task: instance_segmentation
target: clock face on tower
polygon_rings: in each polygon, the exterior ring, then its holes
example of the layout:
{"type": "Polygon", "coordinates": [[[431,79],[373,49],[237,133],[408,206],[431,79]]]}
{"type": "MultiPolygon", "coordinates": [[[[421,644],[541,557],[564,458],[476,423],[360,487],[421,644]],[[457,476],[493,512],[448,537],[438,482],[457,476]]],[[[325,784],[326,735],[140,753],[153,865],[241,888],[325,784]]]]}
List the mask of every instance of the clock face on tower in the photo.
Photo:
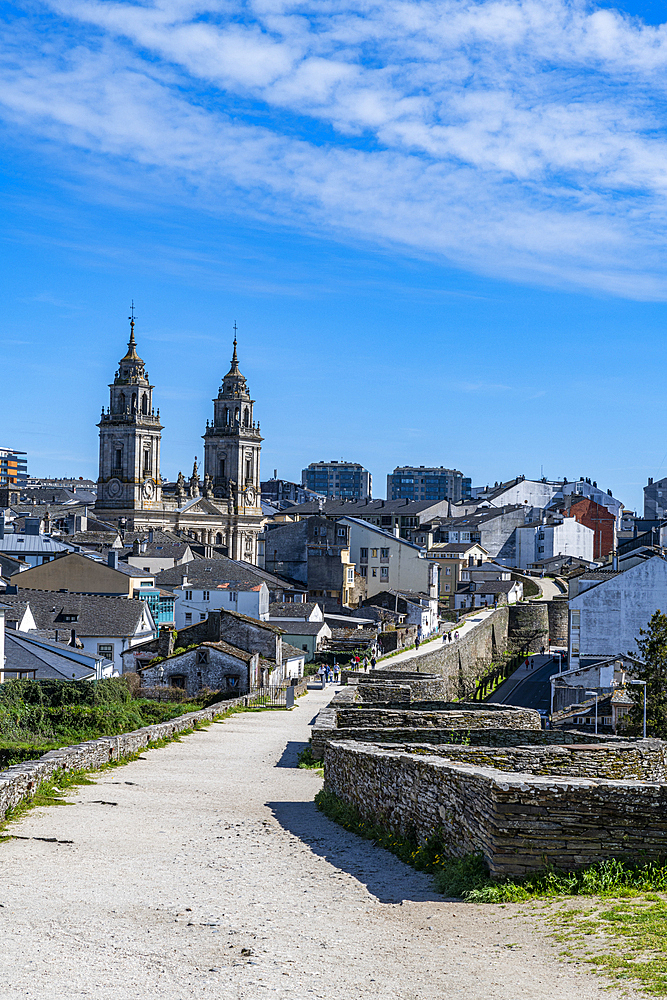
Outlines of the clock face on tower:
{"type": "Polygon", "coordinates": [[[146,500],[149,500],[153,498],[155,490],[154,484],[152,480],[146,480],[143,485],[143,495],[146,500]]]}
{"type": "Polygon", "coordinates": [[[255,492],[253,487],[248,487],[245,492],[245,498],[247,506],[255,506],[255,492]]]}

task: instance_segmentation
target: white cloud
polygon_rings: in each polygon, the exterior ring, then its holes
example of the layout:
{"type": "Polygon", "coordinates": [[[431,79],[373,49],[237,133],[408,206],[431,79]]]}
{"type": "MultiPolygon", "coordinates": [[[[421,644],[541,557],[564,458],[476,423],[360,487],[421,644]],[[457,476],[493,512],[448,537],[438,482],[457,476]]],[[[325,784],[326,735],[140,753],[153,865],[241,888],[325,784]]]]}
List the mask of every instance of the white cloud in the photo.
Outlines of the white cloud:
{"type": "Polygon", "coordinates": [[[0,108],[15,127],[66,152],[67,164],[85,170],[90,155],[140,179],[151,196],[161,185],[170,195],[197,200],[206,211],[243,213],[347,239],[390,245],[488,273],[551,284],[571,283],[626,296],[665,298],[667,291],[665,250],[667,165],[664,113],[667,84],[667,29],[562,0],[395,0],[389,3],[297,2],[162,0],[146,4],[51,0],[48,27],[24,14],[5,35],[0,52],[0,108]]]}

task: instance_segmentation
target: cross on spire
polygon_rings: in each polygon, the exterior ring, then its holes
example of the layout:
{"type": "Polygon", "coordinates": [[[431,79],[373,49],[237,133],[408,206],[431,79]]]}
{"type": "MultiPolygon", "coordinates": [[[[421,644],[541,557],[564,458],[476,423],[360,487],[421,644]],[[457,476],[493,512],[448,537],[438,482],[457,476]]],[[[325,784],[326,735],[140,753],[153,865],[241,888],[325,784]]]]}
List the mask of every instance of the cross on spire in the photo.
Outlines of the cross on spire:
{"type": "Polygon", "coordinates": [[[130,343],[133,344],[135,343],[134,334],[135,318],[134,307],[134,303],[132,299],[131,304],[131,313],[129,317],[130,323],[131,332],[130,337],[130,343]]]}

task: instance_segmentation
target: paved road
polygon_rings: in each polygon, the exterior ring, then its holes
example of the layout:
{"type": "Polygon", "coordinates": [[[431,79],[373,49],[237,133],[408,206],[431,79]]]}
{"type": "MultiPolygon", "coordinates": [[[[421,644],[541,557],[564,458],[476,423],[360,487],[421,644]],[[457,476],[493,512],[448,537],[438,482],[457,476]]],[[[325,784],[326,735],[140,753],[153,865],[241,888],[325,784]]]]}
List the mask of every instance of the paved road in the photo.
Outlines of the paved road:
{"type": "Polygon", "coordinates": [[[558,659],[551,656],[538,654],[528,658],[529,663],[528,667],[522,666],[511,675],[487,700],[491,702],[500,703],[550,711],[550,686],[549,679],[551,675],[558,672],[558,659]]]}
{"type": "Polygon", "coordinates": [[[606,983],[559,961],[545,931],[539,934],[533,908],[480,906],[445,901],[433,892],[429,877],[409,869],[391,855],[324,819],[311,801],[321,782],[315,772],[295,769],[296,753],[308,738],[310,720],[332,695],[330,690],[309,693],[294,711],[240,714],[120,768],[102,773],[94,785],[81,787],[68,806],[35,809],[10,828],[17,838],[0,844],[0,996],[6,1000],[250,1000],[270,996],[285,1000],[442,1000],[459,997],[463,1000],[604,1000],[606,983]]]}

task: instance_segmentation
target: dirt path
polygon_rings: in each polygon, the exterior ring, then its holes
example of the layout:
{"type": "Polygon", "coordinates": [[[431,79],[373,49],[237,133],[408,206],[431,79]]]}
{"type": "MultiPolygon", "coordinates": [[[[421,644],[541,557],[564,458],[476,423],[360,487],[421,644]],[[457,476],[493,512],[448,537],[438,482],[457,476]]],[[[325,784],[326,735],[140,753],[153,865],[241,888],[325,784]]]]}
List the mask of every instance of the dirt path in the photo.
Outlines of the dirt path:
{"type": "Polygon", "coordinates": [[[531,931],[531,910],[447,902],[432,892],[429,878],[409,869],[392,856],[332,824],[316,811],[311,800],[321,781],[314,772],[294,769],[296,754],[308,737],[308,723],[332,693],[312,692],[292,711],[239,715],[103,775],[71,797],[72,805],[34,810],[11,829],[19,838],[0,844],[0,991],[3,1000],[61,1000],[84,997],[96,1000],[188,1000],[195,997],[252,1000],[259,997],[400,1000],[435,1000],[460,996],[470,1000],[586,1000],[610,995],[594,977],[558,961],[544,937],[531,931]]]}

